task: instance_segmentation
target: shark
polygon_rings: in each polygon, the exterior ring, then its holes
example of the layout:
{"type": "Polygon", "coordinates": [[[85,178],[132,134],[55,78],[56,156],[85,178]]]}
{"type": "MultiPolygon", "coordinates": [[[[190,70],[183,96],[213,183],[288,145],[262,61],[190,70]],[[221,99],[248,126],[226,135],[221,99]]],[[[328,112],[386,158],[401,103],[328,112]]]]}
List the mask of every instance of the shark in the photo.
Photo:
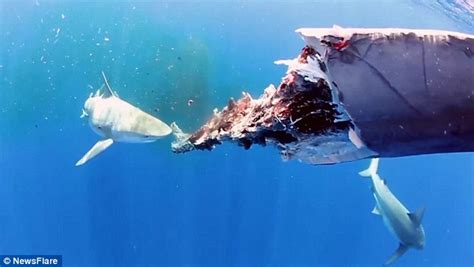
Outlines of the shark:
{"type": "Polygon", "coordinates": [[[172,130],[166,123],[123,100],[118,96],[117,92],[113,90],[109,84],[104,72],[102,72],[104,83],[101,88],[97,90],[95,94],[91,93],[85,102],[82,113],[81,118],[88,117],[89,124],[93,131],[102,137],[75,165],[78,166],[82,165],[102,152],[116,142],[135,143],[150,143],[170,134],[172,130]]]}
{"type": "Polygon", "coordinates": [[[393,255],[383,264],[385,266],[392,264],[406,252],[410,248],[423,249],[425,245],[425,235],[423,227],[421,223],[425,211],[424,207],[412,213],[401,203],[389,189],[385,180],[380,177],[377,173],[379,162],[378,157],[371,160],[369,168],[358,174],[364,177],[371,177],[372,183],[372,190],[376,203],[375,207],[372,211],[373,214],[381,216],[386,226],[389,230],[399,241],[399,246],[393,255]]]}

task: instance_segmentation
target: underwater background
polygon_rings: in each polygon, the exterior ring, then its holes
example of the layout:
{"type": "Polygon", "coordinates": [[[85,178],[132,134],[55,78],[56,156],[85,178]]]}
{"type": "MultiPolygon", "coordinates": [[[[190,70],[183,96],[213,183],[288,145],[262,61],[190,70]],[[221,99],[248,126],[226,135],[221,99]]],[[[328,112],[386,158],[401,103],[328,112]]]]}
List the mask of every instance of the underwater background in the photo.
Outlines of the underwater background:
{"type": "MultiPolygon", "coordinates": [[[[305,44],[293,30],[302,27],[389,27],[430,28],[474,33],[473,1],[216,1],[31,1],[0,1],[0,254],[30,254],[63,255],[63,266],[380,266],[398,248],[398,242],[388,231],[380,218],[370,213],[375,203],[370,190],[370,181],[356,174],[368,166],[370,160],[327,166],[313,166],[294,161],[283,162],[274,148],[253,147],[248,151],[234,145],[222,145],[212,152],[193,152],[185,155],[172,153],[170,149],[171,136],[151,144],[116,144],[82,167],[74,167],[75,162],[100,138],[89,127],[87,120],[79,118],[85,99],[102,85],[101,71],[105,72],[112,87],[122,98],[169,123],[176,121],[184,131],[194,131],[211,116],[213,108],[224,106],[230,97],[238,98],[243,90],[257,97],[269,83],[278,84],[287,69],[273,64],[274,60],[294,58],[305,44]]],[[[423,251],[410,250],[393,266],[474,266],[474,153],[461,153],[382,159],[379,172],[395,195],[412,211],[422,206],[427,208],[423,223],[426,234],[426,245],[423,251]]]]}

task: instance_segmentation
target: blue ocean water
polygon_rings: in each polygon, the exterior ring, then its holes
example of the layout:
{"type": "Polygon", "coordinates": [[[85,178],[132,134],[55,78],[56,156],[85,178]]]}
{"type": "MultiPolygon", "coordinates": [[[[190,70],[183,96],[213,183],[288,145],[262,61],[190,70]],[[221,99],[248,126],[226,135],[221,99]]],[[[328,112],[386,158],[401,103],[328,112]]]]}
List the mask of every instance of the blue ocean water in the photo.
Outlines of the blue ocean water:
{"type": "MultiPolygon", "coordinates": [[[[151,144],[117,144],[79,169],[73,165],[98,139],[85,120],[79,118],[85,99],[102,84],[100,72],[104,71],[121,97],[168,122],[177,121],[185,131],[195,130],[211,115],[213,107],[223,107],[229,97],[239,97],[243,90],[258,96],[269,83],[277,84],[286,70],[273,64],[273,60],[294,58],[304,44],[293,30],[302,27],[329,27],[335,24],[347,27],[398,27],[442,29],[474,33],[468,12],[453,17],[454,8],[448,12],[421,1],[181,1],[177,2],[129,1],[33,1],[0,1],[0,254],[63,254],[63,266],[380,266],[398,246],[398,241],[390,235],[380,218],[370,213],[374,205],[369,180],[358,177],[357,172],[368,167],[368,160],[329,166],[311,166],[295,161],[283,162],[274,148],[253,147],[249,152],[233,145],[224,145],[211,152],[194,152],[182,155],[173,154],[170,150],[171,136],[151,144]],[[195,100],[192,106],[186,105],[189,99],[195,100]]],[[[427,209],[423,223],[426,234],[426,248],[421,251],[410,250],[395,266],[474,266],[474,153],[464,153],[381,159],[380,173],[397,197],[412,211],[424,205],[427,209]]],[[[450,1],[438,6],[455,6],[460,1],[450,1]]]]}

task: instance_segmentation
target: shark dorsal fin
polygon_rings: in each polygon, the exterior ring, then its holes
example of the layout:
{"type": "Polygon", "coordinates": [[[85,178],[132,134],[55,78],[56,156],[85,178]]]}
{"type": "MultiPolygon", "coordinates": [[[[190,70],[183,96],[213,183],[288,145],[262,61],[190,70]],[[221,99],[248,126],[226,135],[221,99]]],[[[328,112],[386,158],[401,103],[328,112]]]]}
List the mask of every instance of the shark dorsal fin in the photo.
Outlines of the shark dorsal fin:
{"type": "Polygon", "coordinates": [[[104,79],[104,84],[101,88],[101,92],[102,91],[104,97],[118,97],[117,95],[112,89],[109,84],[104,72],[102,70],[103,81],[104,79]]]}
{"type": "Polygon", "coordinates": [[[425,211],[425,207],[423,207],[419,209],[415,212],[413,213],[408,213],[408,215],[411,221],[417,226],[419,226],[420,225],[424,215],[425,211]]]}

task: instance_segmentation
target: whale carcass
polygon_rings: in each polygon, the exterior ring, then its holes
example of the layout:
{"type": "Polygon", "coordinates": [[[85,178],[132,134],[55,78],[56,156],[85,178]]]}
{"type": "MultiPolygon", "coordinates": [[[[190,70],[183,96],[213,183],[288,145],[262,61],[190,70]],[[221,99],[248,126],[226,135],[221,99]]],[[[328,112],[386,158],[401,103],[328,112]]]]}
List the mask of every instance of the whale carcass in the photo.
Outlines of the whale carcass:
{"type": "Polygon", "coordinates": [[[297,57],[291,60],[279,60],[274,63],[285,65],[289,68],[278,87],[270,85],[259,98],[255,99],[245,92],[239,100],[231,99],[226,107],[219,111],[215,110],[214,115],[198,130],[191,134],[184,134],[176,124],[172,125],[177,139],[172,145],[172,151],[179,153],[195,150],[211,150],[217,145],[226,141],[234,142],[247,149],[256,144],[263,145],[272,144],[276,146],[284,159],[295,159],[312,164],[330,164],[372,157],[393,157],[423,154],[474,151],[474,36],[462,33],[434,30],[342,28],[335,26],[331,28],[306,28],[297,30],[306,44],[297,57]]]}

